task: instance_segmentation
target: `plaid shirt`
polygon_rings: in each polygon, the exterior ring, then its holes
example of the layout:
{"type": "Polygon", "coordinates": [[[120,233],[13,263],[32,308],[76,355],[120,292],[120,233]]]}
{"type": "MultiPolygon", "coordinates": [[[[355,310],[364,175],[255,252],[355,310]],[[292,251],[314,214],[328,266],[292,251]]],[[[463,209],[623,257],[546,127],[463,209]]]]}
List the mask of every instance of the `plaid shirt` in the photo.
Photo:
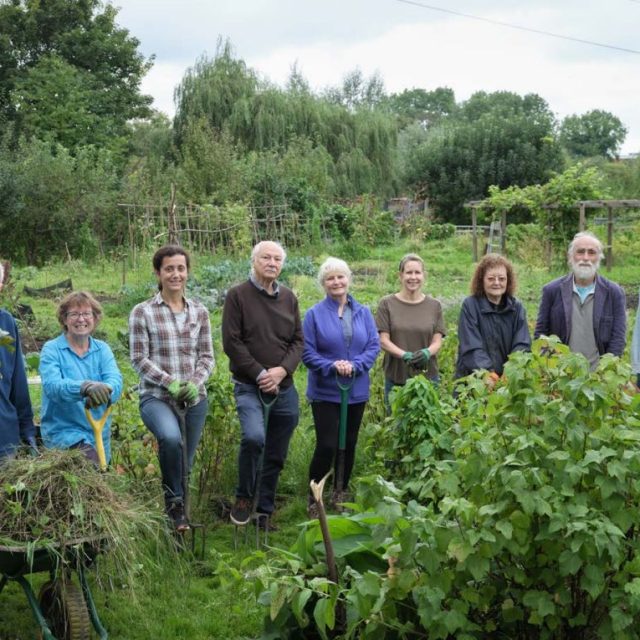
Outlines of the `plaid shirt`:
{"type": "Polygon", "coordinates": [[[167,388],[173,380],[190,381],[198,386],[200,400],[206,397],[205,384],[209,377],[214,365],[214,359],[208,311],[201,303],[185,298],[185,311],[187,315],[183,328],[179,329],[174,314],[159,292],[153,298],[135,306],[129,317],[130,358],[133,366],[140,376],[140,396],[147,394],[166,401],[170,398],[167,388]]]}

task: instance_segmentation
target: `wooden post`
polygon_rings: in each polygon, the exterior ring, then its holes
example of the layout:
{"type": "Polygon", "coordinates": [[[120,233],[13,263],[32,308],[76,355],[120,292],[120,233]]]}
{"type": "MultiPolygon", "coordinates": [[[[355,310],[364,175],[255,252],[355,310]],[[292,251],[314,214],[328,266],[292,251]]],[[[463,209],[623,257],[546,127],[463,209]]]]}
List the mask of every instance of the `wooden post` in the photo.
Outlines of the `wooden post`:
{"type": "Polygon", "coordinates": [[[579,220],[579,231],[583,232],[586,228],[586,204],[583,202],[580,203],[579,220]]]}
{"type": "Polygon", "coordinates": [[[475,206],[472,206],[472,235],[473,257],[473,261],[476,262],[478,261],[478,250],[477,227],[477,211],[475,206]]]}
{"type": "Polygon", "coordinates": [[[176,206],[175,202],[176,192],[175,185],[171,183],[171,192],[170,201],[168,209],[168,242],[171,244],[179,244],[179,238],[176,217],[176,206]]]}
{"type": "Polygon", "coordinates": [[[607,234],[607,242],[606,265],[607,271],[610,271],[612,267],[613,261],[612,242],[613,244],[613,209],[610,205],[608,208],[607,206],[608,211],[607,234]]]}
{"type": "Polygon", "coordinates": [[[507,215],[506,211],[502,211],[501,216],[501,229],[500,248],[500,252],[502,255],[506,255],[505,251],[506,249],[506,223],[507,215]]]}

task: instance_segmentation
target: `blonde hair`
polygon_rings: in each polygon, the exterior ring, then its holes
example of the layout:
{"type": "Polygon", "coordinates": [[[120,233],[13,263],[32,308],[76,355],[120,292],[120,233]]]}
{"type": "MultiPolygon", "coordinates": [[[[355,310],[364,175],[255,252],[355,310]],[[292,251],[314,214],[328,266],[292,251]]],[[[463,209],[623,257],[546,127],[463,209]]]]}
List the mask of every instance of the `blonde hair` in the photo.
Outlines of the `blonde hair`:
{"type": "Polygon", "coordinates": [[[418,255],[414,253],[410,253],[405,255],[404,255],[400,261],[399,266],[399,272],[403,273],[407,263],[411,261],[417,262],[422,266],[422,270],[425,270],[424,260],[418,255]]]}

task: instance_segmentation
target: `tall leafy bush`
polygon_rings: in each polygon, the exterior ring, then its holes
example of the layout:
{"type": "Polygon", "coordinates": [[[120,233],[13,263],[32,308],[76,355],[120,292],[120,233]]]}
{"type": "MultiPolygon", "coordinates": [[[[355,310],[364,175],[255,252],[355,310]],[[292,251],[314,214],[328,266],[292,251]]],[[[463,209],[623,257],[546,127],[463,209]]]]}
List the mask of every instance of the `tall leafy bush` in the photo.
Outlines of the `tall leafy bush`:
{"type": "Polygon", "coordinates": [[[267,637],[327,637],[333,633],[340,637],[457,639],[464,640],[492,638],[543,639],[640,638],[640,541],[637,524],[640,514],[640,402],[628,390],[629,368],[611,355],[603,357],[597,370],[592,373],[585,359],[553,340],[538,340],[530,353],[513,354],[505,369],[505,379],[489,394],[479,374],[465,382],[456,405],[447,410],[434,407],[425,427],[420,421],[432,391],[417,379],[396,392],[395,404],[421,434],[412,446],[410,433],[397,429],[390,440],[422,486],[409,485],[412,501],[382,479],[364,482],[354,514],[329,519],[342,575],[339,587],[328,583],[321,565],[323,554],[316,525],[310,525],[284,559],[287,571],[276,560],[258,573],[262,589],[261,602],[269,607],[267,637]],[[346,607],[346,620],[341,627],[335,613],[346,607]]]}

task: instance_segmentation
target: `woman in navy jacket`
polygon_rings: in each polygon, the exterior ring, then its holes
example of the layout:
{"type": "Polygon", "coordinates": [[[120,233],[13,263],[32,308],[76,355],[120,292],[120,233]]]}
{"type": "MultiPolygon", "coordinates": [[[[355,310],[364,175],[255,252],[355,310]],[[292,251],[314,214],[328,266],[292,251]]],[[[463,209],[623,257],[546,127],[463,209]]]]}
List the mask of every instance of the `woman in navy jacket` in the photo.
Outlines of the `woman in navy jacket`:
{"type": "Polygon", "coordinates": [[[459,346],[456,367],[456,378],[465,376],[476,370],[484,369],[488,371],[487,383],[492,386],[502,373],[509,354],[515,351],[530,351],[531,341],[524,307],[515,297],[515,275],[511,263],[501,255],[488,254],[478,263],[471,282],[471,296],[465,299],[462,306],[458,327],[459,346]]]}
{"type": "MultiPolygon", "coordinates": [[[[306,313],[303,324],[304,348],[302,359],[308,370],[307,397],[311,404],[317,441],[309,472],[310,479],[318,481],[328,472],[337,457],[340,409],[340,393],[338,381],[343,385],[353,381],[348,400],[347,431],[343,487],[347,486],[353,466],[358,433],[366,403],[369,398],[369,372],[380,350],[379,337],[373,316],[368,308],[358,303],[348,292],[352,274],[345,261],[335,258],[328,258],[319,269],[318,280],[326,293],[325,299],[314,306],[306,313]]],[[[332,499],[335,504],[343,500],[343,496],[334,492],[332,499]]],[[[310,501],[310,515],[315,515],[315,505],[310,501]]]]}

